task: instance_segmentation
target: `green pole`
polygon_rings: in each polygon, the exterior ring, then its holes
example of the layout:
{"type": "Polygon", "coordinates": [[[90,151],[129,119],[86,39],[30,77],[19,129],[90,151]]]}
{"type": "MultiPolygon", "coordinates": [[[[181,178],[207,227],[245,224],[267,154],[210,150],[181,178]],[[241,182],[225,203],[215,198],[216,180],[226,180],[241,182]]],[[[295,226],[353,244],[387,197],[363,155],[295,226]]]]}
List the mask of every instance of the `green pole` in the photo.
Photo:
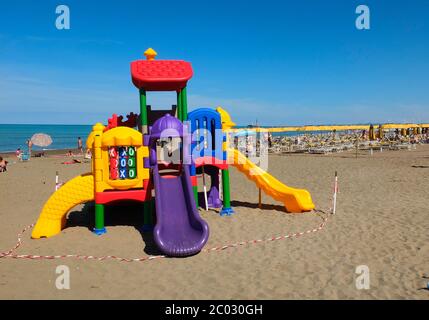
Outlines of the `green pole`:
{"type": "Polygon", "coordinates": [[[100,235],[106,232],[104,224],[104,205],[102,204],[95,204],[95,227],[94,232],[99,235],[100,235]]]}
{"type": "Polygon", "coordinates": [[[140,89],[140,112],[142,129],[142,133],[144,134],[148,134],[148,124],[147,109],[147,105],[146,92],[144,89],[140,89]]]}
{"type": "Polygon", "coordinates": [[[198,186],[193,186],[193,191],[196,205],[197,209],[199,207],[198,194],[198,186]]]}
{"type": "MultiPolygon", "coordinates": [[[[148,125],[147,104],[147,99],[146,92],[144,89],[140,89],[140,111],[141,117],[142,133],[144,134],[148,134],[148,125]]],[[[149,224],[151,219],[150,218],[150,208],[148,204],[148,202],[144,202],[143,205],[143,223],[145,224],[149,224]]]]}
{"type": "Polygon", "coordinates": [[[177,118],[180,119],[180,110],[181,98],[180,91],[176,91],[177,95],[176,110],[177,118]]]}
{"type": "Polygon", "coordinates": [[[187,119],[187,89],[185,86],[182,90],[182,121],[186,121],[187,119]]]}
{"type": "Polygon", "coordinates": [[[231,207],[230,200],[230,184],[229,169],[225,169],[223,170],[222,171],[222,175],[223,195],[223,205],[225,208],[229,208],[231,207]]]}
{"type": "Polygon", "coordinates": [[[184,91],[180,90],[177,97],[177,118],[181,121],[183,121],[183,100],[182,95],[183,97],[183,92],[184,91]]]}

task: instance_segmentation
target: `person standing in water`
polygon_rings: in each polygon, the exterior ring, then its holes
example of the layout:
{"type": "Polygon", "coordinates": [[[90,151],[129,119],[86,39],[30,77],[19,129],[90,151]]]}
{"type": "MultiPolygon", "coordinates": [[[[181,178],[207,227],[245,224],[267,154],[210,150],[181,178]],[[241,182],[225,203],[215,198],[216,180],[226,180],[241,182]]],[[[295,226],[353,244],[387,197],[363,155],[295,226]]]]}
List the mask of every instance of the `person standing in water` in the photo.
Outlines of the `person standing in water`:
{"type": "Polygon", "coordinates": [[[81,137],[78,137],[78,149],[81,154],[83,154],[83,150],[81,137]]]}
{"type": "Polygon", "coordinates": [[[32,150],[32,146],[33,144],[30,138],[28,141],[27,139],[28,152],[30,158],[31,156],[32,150]]]}

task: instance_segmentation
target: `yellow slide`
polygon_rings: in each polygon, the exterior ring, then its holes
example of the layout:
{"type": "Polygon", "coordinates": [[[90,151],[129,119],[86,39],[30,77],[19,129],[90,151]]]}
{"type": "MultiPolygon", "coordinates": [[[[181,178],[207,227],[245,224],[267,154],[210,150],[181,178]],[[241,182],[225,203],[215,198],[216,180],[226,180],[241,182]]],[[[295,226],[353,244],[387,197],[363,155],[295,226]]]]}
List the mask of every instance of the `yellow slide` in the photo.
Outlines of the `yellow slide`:
{"type": "Polygon", "coordinates": [[[42,210],[38,220],[32,232],[32,238],[50,237],[59,233],[64,228],[66,221],[66,215],[70,209],[79,204],[90,201],[94,199],[94,179],[92,173],[82,175],[78,176],[69,181],[62,186],[55,192],[52,195],[45,204],[42,210]]]}
{"type": "Polygon", "coordinates": [[[229,148],[228,151],[228,155],[231,159],[233,156],[233,164],[239,171],[243,173],[268,195],[274,199],[283,203],[287,211],[293,213],[298,213],[313,210],[315,206],[312,201],[310,193],[306,190],[292,188],[285,185],[249,160],[248,158],[237,150],[229,148]]]}

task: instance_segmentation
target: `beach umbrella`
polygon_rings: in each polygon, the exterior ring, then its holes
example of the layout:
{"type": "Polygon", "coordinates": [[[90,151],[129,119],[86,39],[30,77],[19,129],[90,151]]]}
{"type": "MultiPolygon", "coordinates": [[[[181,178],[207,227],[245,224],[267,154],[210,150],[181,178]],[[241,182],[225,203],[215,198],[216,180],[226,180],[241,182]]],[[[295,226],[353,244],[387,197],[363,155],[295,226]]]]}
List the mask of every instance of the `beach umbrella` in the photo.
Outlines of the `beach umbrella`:
{"type": "Polygon", "coordinates": [[[46,147],[52,144],[52,139],[49,135],[42,133],[36,133],[30,139],[33,144],[33,145],[41,147],[46,147]]]}
{"type": "Polygon", "coordinates": [[[374,129],[373,125],[370,125],[369,132],[369,140],[373,141],[374,139],[375,141],[375,136],[374,129]]]}
{"type": "Polygon", "coordinates": [[[383,139],[384,135],[384,133],[383,129],[381,125],[379,125],[378,130],[378,137],[380,140],[383,139]]]}

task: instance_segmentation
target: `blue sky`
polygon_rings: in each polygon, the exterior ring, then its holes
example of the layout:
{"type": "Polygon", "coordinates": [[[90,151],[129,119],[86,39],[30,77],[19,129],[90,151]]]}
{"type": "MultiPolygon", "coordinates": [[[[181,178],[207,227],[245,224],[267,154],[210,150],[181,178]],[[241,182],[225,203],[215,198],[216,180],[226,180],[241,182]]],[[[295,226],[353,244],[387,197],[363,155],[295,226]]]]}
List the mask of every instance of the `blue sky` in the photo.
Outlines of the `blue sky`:
{"type": "MultiPolygon", "coordinates": [[[[223,1],[122,1],[116,3],[109,1],[1,1],[0,10],[0,123],[35,123],[90,124],[107,119],[113,113],[123,114],[138,110],[138,92],[130,81],[129,62],[141,58],[145,48],[152,47],[158,52],[158,59],[182,59],[192,62],[195,74],[188,87],[190,109],[203,106],[214,107],[222,105],[239,125],[257,121],[265,125],[293,125],[339,123],[396,122],[429,122],[429,18],[429,1],[330,1],[223,1]],[[371,30],[357,30],[355,26],[355,8],[360,4],[367,4],[371,11],[371,30]],[[68,5],[71,12],[71,30],[55,29],[55,7],[60,4],[68,5]]],[[[148,102],[158,107],[168,107],[175,102],[175,94],[151,94],[148,102]]]]}

